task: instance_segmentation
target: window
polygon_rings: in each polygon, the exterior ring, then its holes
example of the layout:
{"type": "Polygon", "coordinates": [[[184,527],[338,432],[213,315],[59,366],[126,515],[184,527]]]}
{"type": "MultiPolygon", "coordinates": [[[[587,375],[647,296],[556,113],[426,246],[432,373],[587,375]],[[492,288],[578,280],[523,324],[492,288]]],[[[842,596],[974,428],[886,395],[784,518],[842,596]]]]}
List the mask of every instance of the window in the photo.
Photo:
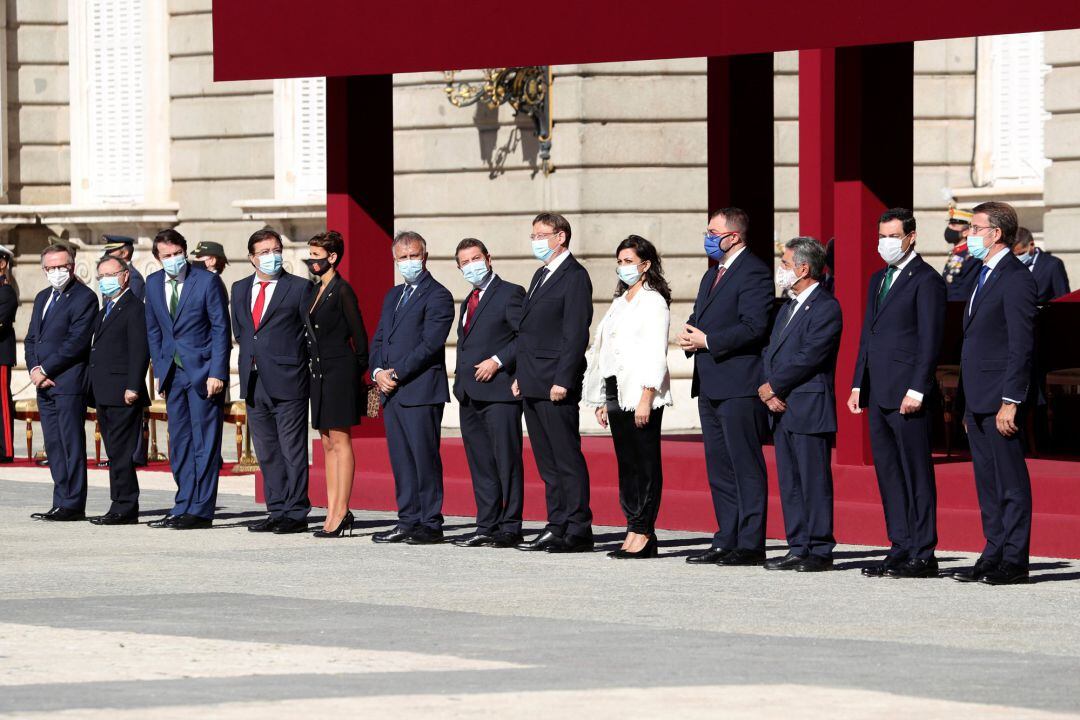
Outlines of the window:
{"type": "Polygon", "coordinates": [[[999,186],[1022,185],[1042,185],[1045,168],[1049,165],[1044,148],[1044,123],[1048,116],[1044,109],[1044,81],[1049,68],[1044,62],[1043,33],[1028,33],[992,37],[990,41],[990,130],[992,146],[990,163],[993,184],[999,186]]]}
{"type": "Polygon", "coordinates": [[[82,205],[136,205],[168,199],[167,78],[168,53],[165,38],[165,18],[161,3],[139,0],[69,0],[71,76],[72,203],[82,205]]]}
{"type": "Polygon", "coordinates": [[[278,200],[308,201],[323,202],[326,194],[326,172],[325,77],[275,80],[275,195],[278,200]]]}

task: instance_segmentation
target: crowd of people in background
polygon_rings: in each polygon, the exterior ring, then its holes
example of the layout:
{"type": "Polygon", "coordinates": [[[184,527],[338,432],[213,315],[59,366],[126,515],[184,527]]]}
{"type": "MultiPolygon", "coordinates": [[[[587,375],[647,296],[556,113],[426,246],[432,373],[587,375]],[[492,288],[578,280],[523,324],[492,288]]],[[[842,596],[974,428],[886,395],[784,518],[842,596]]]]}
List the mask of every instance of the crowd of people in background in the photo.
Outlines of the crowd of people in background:
{"type": "MultiPolygon", "coordinates": [[[[33,517],[50,522],[86,519],[87,483],[84,419],[87,406],[95,407],[110,464],[111,507],[89,521],[101,525],[133,524],[140,518],[137,466],[146,461],[141,419],[148,403],[147,368],[166,402],[172,472],[177,485],[174,506],[149,527],[191,530],[213,525],[231,346],[238,343],[240,388],[263,477],[268,515],[247,527],[250,532],[285,534],[308,532],[308,424],[319,432],[325,459],[328,508],[318,539],[350,534],[355,519],[348,506],[357,464],[349,434],[369,411],[369,382],[383,416],[399,514],[394,528],[372,535],[375,543],[443,543],[441,425],[449,394],[446,337],[456,331],[454,387],[477,510],[475,531],[453,539],[454,545],[555,553],[586,552],[594,548],[588,467],[580,445],[579,408],[583,402],[612,436],[627,534],[612,559],[644,559],[658,556],[656,525],[663,489],[661,437],[664,410],[674,402],[667,360],[672,293],[654,243],[633,234],[613,249],[614,298],[592,334],[593,288],[589,273],[571,252],[572,225],[558,213],[536,215],[528,239],[539,267],[526,289],[499,276],[483,241],[465,237],[455,248],[456,265],[473,290],[456,309],[451,292],[428,271],[428,243],[418,232],[398,232],[389,250],[402,282],[387,292],[370,344],[355,292],[337,270],[346,252],[346,241],[334,230],[311,237],[305,263],[314,283],[283,268],[283,239],[269,227],[252,234],[246,246],[253,273],[227,290],[219,275],[227,261],[221,244],[202,241],[189,255],[187,239],[171,228],[155,235],[151,252],[162,268],[144,279],[131,263],[133,240],[110,236],[95,271],[101,299],[74,275],[74,248],[59,242],[43,249],[40,263],[49,285],[36,296],[25,342],[26,365],[34,384],[54,489],[51,508],[33,517]],[[522,536],[524,486],[522,417],[545,489],[547,524],[532,538],[522,536]]],[[[952,208],[944,237],[955,246],[941,274],[918,255],[915,217],[907,208],[890,209],[879,218],[877,244],[883,265],[868,281],[866,310],[847,411],[867,416],[890,547],[882,563],[862,570],[868,577],[937,577],[937,517],[930,414],[947,301],[964,302],[961,386],[986,545],[975,566],[952,574],[957,581],[1002,585],[1027,581],[1032,494],[1018,427],[1029,406],[1035,306],[1069,291],[1062,262],[1035,246],[1010,205],[990,201],[965,212],[952,208]]],[[[691,395],[697,402],[716,528],[710,547],[686,558],[691,565],[760,566],[773,571],[819,572],[832,568],[834,544],[831,449],[837,428],[835,367],[844,321],[832,291],[831,250],[812,237],[786,241],[775,270],[748,248],[749,216],[736,207],[709,214],[702,244],[709,261],[688,319],[677,324],[676,343],[694,363],[691,395]],[[780,557],[765,558],[767,475],[763,447],[772,433],[788,550],[780,557]]],[[[0,248],[0,409],[5,414],[0,460],[13,457],[10,383],[18,294],[12,290],[11,253],[0,248]]]]}

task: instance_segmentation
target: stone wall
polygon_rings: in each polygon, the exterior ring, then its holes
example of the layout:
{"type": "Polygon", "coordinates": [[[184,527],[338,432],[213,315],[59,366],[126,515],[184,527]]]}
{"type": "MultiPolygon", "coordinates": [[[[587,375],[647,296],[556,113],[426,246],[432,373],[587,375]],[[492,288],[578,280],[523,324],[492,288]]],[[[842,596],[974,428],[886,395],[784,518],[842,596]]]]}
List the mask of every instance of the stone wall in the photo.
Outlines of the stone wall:
{"type": "Polygon", "coordinates": [[[1046,171],[1045,190],[1046,214],[1044,220],[1045,239],[1043,245],[1049,251],[1059,255],[1065,261],[1070,277],[1072,290],[1080,288],[1080,234],[1077,230],[1080,225],[1080,29],[1046,34],[1045,59],[1052,68],[1046,80],[1045,105],[1050,114],[1045,130],[1046,153],[1053,163],[1046,171]]]}

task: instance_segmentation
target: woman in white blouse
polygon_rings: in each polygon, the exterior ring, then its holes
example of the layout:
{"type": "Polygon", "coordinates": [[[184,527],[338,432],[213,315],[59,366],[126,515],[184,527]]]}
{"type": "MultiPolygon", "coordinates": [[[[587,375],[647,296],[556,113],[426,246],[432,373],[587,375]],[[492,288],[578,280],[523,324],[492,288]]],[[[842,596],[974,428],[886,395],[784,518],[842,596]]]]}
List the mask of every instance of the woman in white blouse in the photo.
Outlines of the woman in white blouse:
{"type": "Polygon", "coordinates": [[[657,557],[657,541],[654,531],[661,496],[662,476],[660,443],[663,408],[671,404],[667,360],[670,289],[663,276],[660,259],[654,246],[642,237],[631,235],[620,243],[616,251],[616,271],[619,277],[614,301],[597,328],[588,356],[588,366],[584,381],[583,396],[586,404],[595,407],[596,418],[602,427],[610,427],[618,464],[621,507],[628,521],[627,536],[621,548],[609,553],[610,557],[622,559],[657,557]]]}

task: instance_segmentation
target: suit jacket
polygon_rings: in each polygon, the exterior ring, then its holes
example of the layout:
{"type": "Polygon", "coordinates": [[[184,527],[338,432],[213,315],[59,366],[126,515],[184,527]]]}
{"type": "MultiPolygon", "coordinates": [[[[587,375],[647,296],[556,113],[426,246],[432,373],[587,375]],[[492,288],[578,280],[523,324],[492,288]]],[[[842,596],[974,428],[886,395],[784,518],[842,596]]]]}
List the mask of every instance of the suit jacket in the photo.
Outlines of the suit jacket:
{"type": "Polygon", "coordinates": [[[16,341],[14,323],[19,304],[19,299],[14,288],[6,282],[0,285],[0,365],[12,366],[16,365],[16,341]]]}
{"type": "Polygon", "coordinates": [[[946,280],[947,294],[947,300],[951,302],[956,301],[966,302],[976,286],[983,262],[966,252],[963,262],[959,270],[953,275],[951,280],[948,279],[949,272],[947,268],[942,277],[946,280]]]}
{"type": "MultiPolygon", "coordinates": [[[[394,369],[399,379],[397,388],[393,394],[395,400],[405,406],[431,405],[449,402],[449,389],[445,359],[445,345],[454,317],[453,299],[449,291],[425,271],[408,302],[403,307],[398,308],[405,286],[401,284],[391,289],[385,296],[377,329],[372,341],[370,366],[375,369],[394,369]]],[[[384,395],[380,397],[384,405],[388,398],[384,395]]]]}
{"type": "Polygon", "coordinates": [[[756,397],[762,374],[761,353],[769,339],[769,321],[775,295],[773,274],[767,265],[747,248],[734,261],[712,293],[711,289],[719,266],[709,267],[701,281],[689,323],[706,334],[708,347],[694,353],[694,370],[691,391],[692,398],[702,395],[715,401],[737,397],[756,397]]]}
{"type": "Polygon", "coordinates": [[[976,294],[969,313],[965,307],[963,330],[964,336],[961,354],[961,386],[967,407],[975,414],[997,413],[1005,397],[1022,402],[1028,397],[1034,341],[1034,321],[1036,313],[1036,283],[1027,267],[1006,249],[1005,255],[988,275],[981,290],[976,294]]]}
{"type": "Polygon", "coordinates": [[[307,399],[309,391],[308,349],[304,317],[307,313],[312,283],[305,279],[281,270],[269,303],[264,307],[259,328],[255,329],[251,310],[253,298],[256,291],[254,274],[236,282],[232,285],[231,304],[232,330],[239,346],[238,365],[240,380],[240,397],[245,399],[253,365],[258,368],[259,379],[271,397],[281,400],[307,399]]]}
{"type": "Polygon", "coordinates": [[[94,317],[89,364],[90,406],[124,406],[125,390],[133,390],[139,394],[139,404],[147,407],[150,403],[145,380],[149,362],[149,348],[146,330],[145,309],[141,300],[129,287],[118,299],[106,318],[104,306],[94,317]]]}
{"type": "Polygon", "coordinates": [[[465,335],[463,323],[468,303],[467,298],[461,305],[457,321],[456,373],[453,392],[461,402],[466,395],[475,400],[491,402],[516,402],[511,389],[513,375],[516,369],[517,332],[520,325],[525,289],[520,286],[503,280],[496,275],[490,280],[470,321],[469,334],[465,335]],[[475,365],[494,356],[498,357],[503,366],[490,381],[481,383],[475,379],[475,365]]]}
{"type": "Polygon", "coordinates": [[[946,306],[946,284],[941,275],[917,255],[901,272],[894,275],[893,285],[878,308],[877,297],[887,271],[885,266],[871,275],[867,295],[867,302],[854,374],[851,388],[860,388],[859,402],[862,407],[868,407],[871,402],[884,409],[898,408],[909,389],[928,396],[936,387],[936,369],[943,336],[946,306]]]}
{"type": "Polygon", "coordinates": [[[190,264],[181,291],[175,320],[170,316],[165,297],[166,273],[162,270],[152,273],[146,281],[145,315],[151,356],[161,388],[165,388],[172,374],[173,356],[178,353],[185,372],[195,387],[204,393],[206,380],[211,377],[227,382],[229,377],[229,358],[231,347],[228,301],[225,288],[219,276],[190,264]]]}
{"type": "Polygon", "coordinates": [[[831,433],[836,431],[834,376],[842,329],[842,315],[839,301],[819,285],[809,295],[786,325],[779,318],[774,325],[768,346],[763,353],[765,379],[779,397],[787,403],[787,409],[778,420],[790,431],[803,434],[831,433]]]}
{"type": "Polygon", "coordinates": [[[48,391],[56,395],[83,395],[86,389],[86,373],[94,316],[97,309],[97,298],[93,291],[76,279],[72,279],[42,319],[42,313],[53,289],[47,286],[35,298],[30,324],[24,342],[24,350],[27,368],[32,369],[40,365],[45,373],[56,385],[48,391]]]}
{"type": "Polygon", "coordinates": [[[586,361],[585,354],[590,340],[589,333],[593,313],[591,280],[587,271],[571,253],[542,284],[534,289],[545,268],[538,269],[530,284],[532,295],[525,298],[519,335],[516,378],[523,398],[549,398],[552,386],[557,385],[567,389],[567,401],[576,402],[580,400],[586,361]]]}
{"type": "Polygon", "coordinates": [[[133,263],[129,263],[129,285],[128,289],[141,301],[145,301],[145,280],[142,274],[138,271],[133,263]]]}
{"type": "Polygon", "coordinates": [[[1066,269],[1062,259],[1036,248],[1035,251],[1036,255],[1034,263],[1030,270],[1036,283],[1038,304],[1045,304],[1070,292],[1070,287],[1066,269]]]}

